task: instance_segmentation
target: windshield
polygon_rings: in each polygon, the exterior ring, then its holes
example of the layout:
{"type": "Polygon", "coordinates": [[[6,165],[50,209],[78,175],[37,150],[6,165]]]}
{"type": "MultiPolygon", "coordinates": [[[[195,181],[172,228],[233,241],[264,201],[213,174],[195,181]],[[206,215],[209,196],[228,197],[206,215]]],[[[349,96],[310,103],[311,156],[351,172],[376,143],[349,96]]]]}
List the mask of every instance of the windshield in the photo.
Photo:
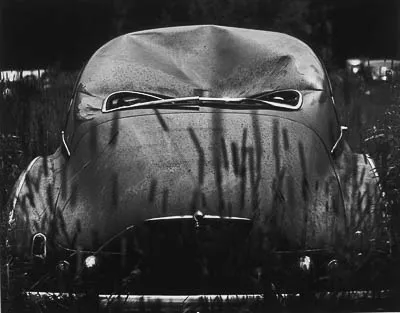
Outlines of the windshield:
{"type": "Polygon", "coordinates": [[[300,108],[302,103],[302,94],[297,90],[291,89],[266,92],[249,97],[237,98],[232,98],[226,97],[222,98],[204,97],[194,96],[196,97],[190,97],[174,98],[134,91],[120,91],[110,94],[104,101],[102,111],[105,113],[125,109],[137,108],[150,105],[150,106],[173,105],[177,104],[185,106],[189,105],[204,106],[217,103],[257,105],[264,104],[268,105],[271,108],[279,108],[283,109],[296,110],[300,108]]]}

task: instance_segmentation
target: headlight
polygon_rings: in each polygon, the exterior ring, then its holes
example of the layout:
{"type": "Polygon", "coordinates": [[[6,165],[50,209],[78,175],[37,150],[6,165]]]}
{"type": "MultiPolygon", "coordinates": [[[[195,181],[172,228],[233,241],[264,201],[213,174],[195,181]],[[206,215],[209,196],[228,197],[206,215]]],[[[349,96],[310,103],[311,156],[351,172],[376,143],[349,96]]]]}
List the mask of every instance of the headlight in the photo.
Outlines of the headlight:
{"type": "Polygon", "coordinates": [[[92,255],[90,256],[88,256],[84,261],[84,265],[87,269],[91,269],[95,268],[98,264],[98,258],[96,256],[92,255]]]}
{"type": "Polygon", "coordinates": [[[308,256],[301,256],[299,260],[299,266],[302,271],[306,272],[310,271],[312,262],[311,263],[311,258],[308,256]]]}

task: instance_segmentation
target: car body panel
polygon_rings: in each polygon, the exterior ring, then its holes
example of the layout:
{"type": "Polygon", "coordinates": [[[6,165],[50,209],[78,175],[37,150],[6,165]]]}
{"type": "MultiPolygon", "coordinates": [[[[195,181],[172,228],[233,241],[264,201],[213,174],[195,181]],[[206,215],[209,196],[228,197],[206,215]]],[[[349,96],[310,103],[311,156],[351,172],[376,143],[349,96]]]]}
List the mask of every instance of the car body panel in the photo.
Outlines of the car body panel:
{"type": "MultiPolygon", "coordinates": [[[[199,209],[205,214],[254,218],[263,223],[275,216],[283,225],[278,226],[288,229],[293,248],[319,247],[332,244],[331,239],[335,237],[332,227],[333,215],[344,216],[343,202],[341,202],[339,184],[332,162],[320,138],[308,127],[300,123],[260,112],[249,112],[225,111],[209,114],[212,110],[208,112],[187,112],[141,115],[118,119],[118,134],[109,134],[115,120],[102,123],[81,138],[75,150],[81,152],[69,160],[58,180],[52,187],[57,191],[49,206],[55,205],[62,214],[58,218],[62,219],[69,237],[77,231],[76,224],[80,224],[80,237],[86,249],[97,249],[91,246],[94,234],[101,243],[123,228],[150,218],[192,214],[199,209]],[[338,202],[335,209],[330,202],[327,210],[326,193],[335,194],[338,202]],[[315,238],[309,233],[306,229],[313,229],[315,238]],[[94,148],[93,136],[97,136],[94,148]],[[162,128],[166,124],[168,131],[162,128]],[[307,242],[302,236],[308,236],[307,242]],[[160,125],[159,118],[164,120],[160,125]]],[[[69,242],[60,231],[59,238],[64,245],[69,242]]],[[[32,232],[47,232],[47,229],[33,227],[32,232]]],[[[32,223],[33,216],[24,222],[32,223]]],[[[37,222],[43,218],[41,213],[37,222]]]]}

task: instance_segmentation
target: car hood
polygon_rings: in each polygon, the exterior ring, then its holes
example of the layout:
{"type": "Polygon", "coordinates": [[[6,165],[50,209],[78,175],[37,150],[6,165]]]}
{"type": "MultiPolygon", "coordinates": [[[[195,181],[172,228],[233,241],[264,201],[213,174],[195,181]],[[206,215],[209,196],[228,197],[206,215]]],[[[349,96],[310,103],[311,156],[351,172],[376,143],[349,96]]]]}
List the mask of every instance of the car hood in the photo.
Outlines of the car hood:
{"type": "Polygon", "coordinates": [[[65,170],[60,172],[57,202],[68,238],[60,232],[59,240],[65,244],[78,232],[84,245],[92,244],[94,238],[102,242],[125,227],[155,217],[193,214],[197,210],[201,210],[204,214],[243,217],[257,221],[268,229],[282,232],[285,241],[297,246],[322,244],[334,238],[332,224],[340,219],[342,202],[337,178],[331,162],[329,151],[315,132],[303,124],[268,113],[245,111],[219,111],[209,110],[171,112],[147,110],[147,114],[118,118],[94,125],[77,140],[65,170]]]}

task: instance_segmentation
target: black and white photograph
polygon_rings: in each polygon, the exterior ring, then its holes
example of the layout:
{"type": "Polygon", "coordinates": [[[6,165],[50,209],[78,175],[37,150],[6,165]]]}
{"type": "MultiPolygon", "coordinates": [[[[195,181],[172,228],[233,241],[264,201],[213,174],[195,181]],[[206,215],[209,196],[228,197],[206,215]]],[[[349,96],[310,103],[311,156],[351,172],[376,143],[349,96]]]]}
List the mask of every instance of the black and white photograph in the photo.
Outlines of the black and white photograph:
{"type": "Polygon", "coordinates": [[[1,313],[177,312],[181,313],[342,312],[400,312],[400,0],[0,0],[0,253],[1,313]]]}

